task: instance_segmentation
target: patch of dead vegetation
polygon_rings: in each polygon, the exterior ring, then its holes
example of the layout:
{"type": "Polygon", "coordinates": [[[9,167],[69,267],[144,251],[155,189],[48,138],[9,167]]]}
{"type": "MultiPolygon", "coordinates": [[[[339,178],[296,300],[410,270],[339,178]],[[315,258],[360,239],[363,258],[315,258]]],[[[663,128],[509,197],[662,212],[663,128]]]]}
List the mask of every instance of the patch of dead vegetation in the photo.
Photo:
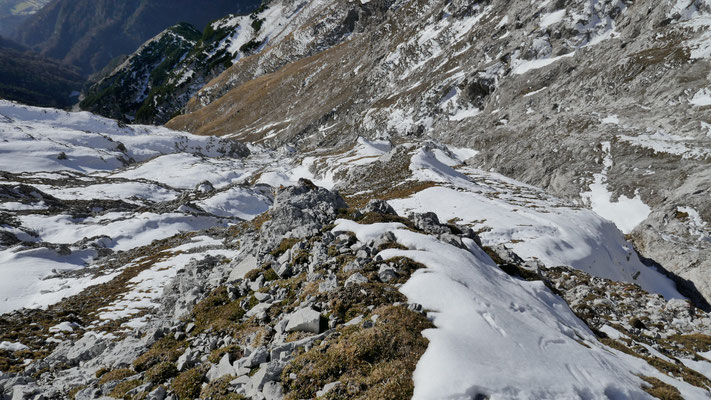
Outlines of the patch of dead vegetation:
{"type": "Polygon", "coordinates": [[[649,386],[642,386],[642,389],[654,397],[663,400],[684,400],[681,394],[677,388],[662,381],[656,378],[647,376],[641,376],[639,377],[649,384],[649,386]]]}
{"type": "Polygon", "coordinates": [[[375,198],[386,201],[396,199],[407,198],[426,189],[438,186],[438,183],[430,181],[425,182],[411,180],[395,186],[383,189],[383,191],[375,191],[371,194],[361,194],[345,195],[344,198],[349,206],[355,208],[363,208],[370,200],[375,198]]]}
{"type": "Polygon", "coordinates": [[[316,398],[316,394],[325,384],[337,381],[342,382],[327,396],[331,399],[399,399],[411,398],[414,388],[412,377],[415,367],[428,345],[428,340],[423,337],[420,332],[434,326],[424,315],[409,310],[402,306],[387,306],[374,309],[371,315],[379,315],[374,327],[368,328],[354,326],[337,328],[338,335],[333,335],[333,339],[325,340],[312,350],[298,355],[282,374],[282,381],[287,392],[286,399],[316,398]]]}
{"type": "MultiPolygon", "coordinates": [[[[130,287],[129,281],[145,270],[152,268],[155,264],[176,254],[171,250],[197,234],[193,233],[182,233],[166,239],[158,240],[147,246],[118,254],[107,260],[95,271],[95,277],[110,273],[126,265],[116,277],[108,282],[89,287],[80,293],[66,298],[46,309],[24,310],[0,315],[0,341],[21,342],[30,348],[17,352],[0,351],[0,371],[15,372],[22,370],[26,359],[38,360],[48,356],[57,344],[45,340],[56,335],[48,330],[61,321],[72,322],[82,327],[86,327],[99,320],[102,309],[117,301],[130,287]]],[[[125,333],[123,323],[130,319],[139,317],[148,311],[145,310],[126,318],[115,320],[105,321],[94,329],[122,337],[125,333]]],[[[65,338],[78,339],[83,335],[85,328],[75,328],[74,332],[65,334],[65,338]]]]}

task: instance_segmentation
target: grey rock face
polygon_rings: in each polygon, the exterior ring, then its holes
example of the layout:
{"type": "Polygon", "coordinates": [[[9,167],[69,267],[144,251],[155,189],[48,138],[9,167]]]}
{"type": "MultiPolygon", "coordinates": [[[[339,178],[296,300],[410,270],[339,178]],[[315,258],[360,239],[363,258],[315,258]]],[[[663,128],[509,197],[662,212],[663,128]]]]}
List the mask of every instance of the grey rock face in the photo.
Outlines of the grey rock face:
{"type": "Polygon", "coordinates": [[[267,363],[263,363],[255,375],[251,379],[249,384],[248,393],[251,392],[261,391],[268,382],[274,381],[278,378],[285,366],[285,363],[278,361],[272,361],[267,363]]]}
{"type": "Polygon", "coordinates": [[[441,234],[448,233],[451,231],[440,224],[440,222],[436,214],[431,212],[427,212],[429,213],[413,214],[411,217],[416,227],[428,233],[433,234],[441,234]]]}
{"type": "Polygon", "coordinates": [[[224,376],[228,375],[232,375],[236,372],[231,363],[229,354],[225,354],[220,360],[218,364],[212,366],[212,368],[207,372],[206,377],[210,382],[214,381],[224,376]]]}
{"type": "Polygon", "coordinates": [[[321,319],[321,313],[310,308],[303,308],[287,316],[288,322],[286,326],[286,331],[289,332],[296,331],[316,333],[316,334],[320,333],[321,319]]]}
{"type": "MultiPolygon", "coordinates": [[[[204,88],[188,108],[191,113],[171,121],[170,126],[201,133],[226,134],[266,142],[275,147],[288,143],[303,151],[354,143],[358,137],[412,142],[431,139],[480,151],[466,162],[544,188],[554,195],[588,206],[592,182],[603,175],[610,201],[637,196],[653,210],[632,237],[641,253],[692,282],[707,297],[711,297],[709,239],[711,177],[709,172],[708,105],[703,103],[711,67],[708,56],[698,49],[710,29],[705,24],[689,30],[693,16],[708,17],[708,4],[701,2],[616,1],[516,2],[427,1],[422,8],[401,0],[365,3],[322,2],[332,15],[358,15],[347,46],[340,46],[343,29],[332,29],[347,18],[327,22],[316,38],[326,49],[308,61],[319,67],[298,69],[294,62],[274,74],[275,86],[289,89],[264,92],[253,102],[244,101],[254,93],[253,78],[284,64],[273,60],[283,53],[294,55],[290,38],[275,44],[257,57],[242,60],[204,88]],[[287,118],[290,123],[273,136],[254,135],[254,124],[278,124],[287,118]],[[703,223],[699,227],[678,212],[681,206],[696,209],[703,223]],[[560,18],[543,19],[564,11],[560,18]],[[259,107],[259,114],[244,112],[259,107]]],[[[345,188],[367,179],[374,193],[404,179],[409,163],[385,170],[382,163],[344,172],[345,188]]],[[[313,21],[304,21],[304,31],[313,21]]]]}
{"type": "Polygon", "coordinates": [[[345,282],[345,286],[348,287],[353,285],[357,285],[361,284],[366,283],[368,282],[368,278],[357,272],[354,272],[345,282]]]}
{"type": "Polygon", "coordinates": [[[302,179],[297,186],[284,188],[276,195],[273,206],[269,213],[271,217],[270,221],[265,222],[260,231],[262,236],[272,238],[274,244],[283,237],[302,238],[315,233],[328,221],[333,220],[338,209],[347,208],[346,202],[338,194],[316,186],[310,182],[302,179]]]}
{"type": "Polygon", "coordinates": [[[378,275],[379,279],[383,282],[389,282],[397,278],[397,272],[395,268],[383,265],[379,268],[378,275]]]}
{"type": "Polygon", "coordinates": [[[267,362],[269,356],[269,352],[267,348],[263,346],[260,346],[243,359],[239,360],[240,367],[244,367],[253,368],[258,366],[263,363],[267,362]]]}
{"type": "Polygon", "coordinates": [[[148,400],[164,400],[166,397],[167,393],[166,389],[162,386],[160,386],[148,394],[147,399],[148,400]]]}
{"type": "Polygon", "coordinates": [[[195,362],[193,352],[189,347],[178,359],[176,362],[176,367],[178,371],[182,371],[190,367],[195,362]]]}
{"type": "Polygon", "coordinates": [[[375,212],[375,213],[391,215],[397,215],[396,211],[385,201],[377,199],[371,199],[368,203],[361,211],[363,213],[375,212]]]}
{"type": "Polygon", "coordinates": [[[67,343],[55,350],[55,352],[49,357],[50,361],[57,360],[62,360],[71,365],[76,365],[83,361],[91,359],[102,353],[108,346],[107,341],[97,337],[97,335],[89,333],[85,335],[78,341],[74,343],[67,343]]]}

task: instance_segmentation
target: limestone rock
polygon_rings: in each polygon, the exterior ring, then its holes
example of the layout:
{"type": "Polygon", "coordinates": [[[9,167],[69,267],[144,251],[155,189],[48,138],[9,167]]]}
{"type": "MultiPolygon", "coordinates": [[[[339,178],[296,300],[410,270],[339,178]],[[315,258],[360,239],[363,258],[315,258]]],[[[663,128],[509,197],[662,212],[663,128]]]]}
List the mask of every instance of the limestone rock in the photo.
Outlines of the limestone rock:
{"type": "Polygon", "coordinates": [[[285,330],[288,332],[298,331],[315,333],[316,334],[320,333],[321,321],[321,313],[310,308],[303,308],[287,316],[288,322],[285,330]]]}

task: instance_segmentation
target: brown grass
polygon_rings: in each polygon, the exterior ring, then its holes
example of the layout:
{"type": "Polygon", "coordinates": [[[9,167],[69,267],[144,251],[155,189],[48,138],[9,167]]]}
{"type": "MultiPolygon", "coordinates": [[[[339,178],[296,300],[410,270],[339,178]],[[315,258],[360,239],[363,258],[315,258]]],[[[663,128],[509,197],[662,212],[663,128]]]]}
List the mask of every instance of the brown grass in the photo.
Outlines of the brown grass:
{"type": "Polygon", "coordinates": [[[282,381],[287,392],[286,399],[315,398],[315,393],[327,383],[340,381],[341,385],[328,395],[332,399],[402,399],[411,398],[413,390],[412,374],[419,359],[426,349],[428,342],[420,333],[424,329],[432,328],[432,324],[422,315],[408,310],[404,307],[390,306],[376,309],[372,312],[379,315],[378,323],[373,328],[351,327],[338,329],[340,335],[310,351],[297,356],[292,363],[287,366],[282,375],[282,381]]]}
{"type": "Polygon", "coordinates": [[[677,388],[671,385],[665,383],[657,378],[645,376],[639,376],[646,382],[651,386],[642,386],[642,389],[654,397],[663,400],[684,400],[677,388]]]}
{"type": "Polygon", "coordinates": [[[375,198],[383,200],[390,200],[410,197],[414,194],[432,187],[438,186],[437,183],[429,181],[425,182],[417,181],[408,181],[399,185],[384,189],[385,190],[371,194],[353,195],[348,195],[344,196],[349,207],[358,208],[364,207],[370,200],[375,198]]]}

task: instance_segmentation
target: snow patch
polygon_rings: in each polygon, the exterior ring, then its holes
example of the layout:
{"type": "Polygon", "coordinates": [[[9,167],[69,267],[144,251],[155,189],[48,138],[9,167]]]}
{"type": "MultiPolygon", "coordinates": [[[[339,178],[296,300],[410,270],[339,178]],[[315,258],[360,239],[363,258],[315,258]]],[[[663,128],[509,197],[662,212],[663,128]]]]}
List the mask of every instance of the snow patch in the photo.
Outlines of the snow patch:
{"type": "Polygon", "coordinates": [[[562,21],[566,14],[566,9],[562,9],[548,14],[542,15],[540,25],[543,29],[558,22],[562,21]]]}
{"type": "Polygon", "coordinates": [[[491,398],[577,398],[583,395],[590,398],[604,398],[612,392],[623,398],[647,398],[638,374],[656,376],[672,382],[688,395],[699,396],[702,390],[666,377],[643,361],[631,356],[605,348],[585,324],[574,315],[564,301],[555,295],[541,282],[529,282],[513,278],[501,271],[472,240],[465,239],[465,250],[392,224],[359,225],[353,221],[337,220],[333,232],[351,231],[363,242],[391,231],[407,250],[387,249],[379,253],[384,259],[407,257],[426,266],[425,270],[418,270],[400,289],[410,302],[421,304],[436,327],[422,332],[430,344],[418,363],[413,377],[415,385],[413,399],[454,399],[475,398],[481,395],[491,398]]]}
{"type": "Polygon", "coordinates": [[[630,233],[635,227],[649,216],[651,208],[642,201],[641,197],[637,193],[633,199],[621,194],[615,202],[612,201],[612,193],[608,192],[607,174],[612,165],[612,157],[610,151],[610,142],[602,142],[602,149],[605,155],[604,166],[602,173],[594,174],[594,182],[590,184],[588,192],[581,193],[581,197],[587,201],[594,212],[615,223],[623,233],[630,233]]]}

